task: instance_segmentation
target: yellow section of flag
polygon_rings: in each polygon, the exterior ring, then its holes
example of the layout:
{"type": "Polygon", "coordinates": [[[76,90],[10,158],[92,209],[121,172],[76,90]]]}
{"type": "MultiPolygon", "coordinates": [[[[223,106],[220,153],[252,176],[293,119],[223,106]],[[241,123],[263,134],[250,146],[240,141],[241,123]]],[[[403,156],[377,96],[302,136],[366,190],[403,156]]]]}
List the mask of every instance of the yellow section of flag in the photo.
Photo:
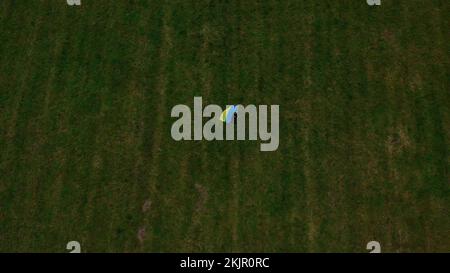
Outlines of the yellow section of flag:
{"type": "Polygon", "coordinates": [[[232,106],[230,106],[228,107],[224,110],[220,116],[220,120],[223,122],[226,122],[229,111],[234,107],[232,106]]]}

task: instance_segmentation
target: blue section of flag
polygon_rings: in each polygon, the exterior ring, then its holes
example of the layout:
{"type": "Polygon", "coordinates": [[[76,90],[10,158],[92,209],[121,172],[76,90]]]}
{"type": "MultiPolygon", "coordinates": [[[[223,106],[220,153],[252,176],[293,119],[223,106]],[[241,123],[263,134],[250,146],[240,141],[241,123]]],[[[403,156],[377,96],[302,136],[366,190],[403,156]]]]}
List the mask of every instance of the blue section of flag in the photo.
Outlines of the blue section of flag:
{"type": "Polygon", "coordinates": [[[228,111],[226,119],[226,123],[230,123],[233,117],[235,112],[237,111],[237,106],[232,106],[230,110],[228,111]]]}

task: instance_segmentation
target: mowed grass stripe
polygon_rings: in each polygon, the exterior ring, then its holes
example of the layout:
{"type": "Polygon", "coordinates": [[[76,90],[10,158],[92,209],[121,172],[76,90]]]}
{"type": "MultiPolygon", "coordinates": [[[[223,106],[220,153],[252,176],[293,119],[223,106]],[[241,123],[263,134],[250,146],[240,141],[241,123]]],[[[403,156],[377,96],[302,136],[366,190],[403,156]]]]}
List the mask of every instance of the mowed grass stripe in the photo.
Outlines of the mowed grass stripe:
{"type": "MultiPolygon", "coordinates": [[[[26,221],[30,221],[38,235],[26,239],[34,242],[36,248],[42,247],[50,243],[54,246],[53,251],[62,251],[64,244],[56,244],[61,238],[55,236],[49,241],[48,237],[57,232],[57,222],[53,221],[57,206],[57,202],[58,198],[50,194],[56,186],[60,192],[61,180],[57,173],[60,171],[60,166],[64,164],[64,160],[54,160],[54,147],[50,141],[54,135],[51,128],[52,122],[52,106],[51,101],[55,91],[55,87],[57,80],[57,74],[60,72],[61,66],[57,66],[57,61],[61,56],[63,46],[66,33],[58,31],[58,28],[65,24],[54,25],[54,23],[60,20],[66,20],[64,11],[61,10],[53,23],[45,22],[42,26],[41,31],[37,33],[39,38],[36,44],[36,48],[42,57],[39,68],[34,75],[35,79],[32,86],[33,93],[39,95],[38,103],[33,107],[39,111],[32,120],[33,126],[33,130],[29,135],[33,140],[35,149],[30,156],[35,162],[36,170],[31,175],[32,179],[36,181],[35,188],[25,190],[34,193],[34,196],[24,204],[27,209],[26,221]]],[[[49,11],[58,12],[60,7],[55,7],[49,3],[44,6],[43,11],[49,11]]]]}
{"type": "MultiPolygon", "coordinates": [[[[436,8],[429,12],[424,12],[424,9],[418,10],[410,15],[410,19],[420,17],[425,24],[416,24],[420,32],[427,33],[417,46],[425,45],[421,54],[424,65],[422,68],[424,73],[424,97],[415,99],[415,108],[423,107],[423,115],[418,115],[417,134],[418,140],[425,140],[425,145],[421,142],[415,159],[421,163],[423,184],[419,191],[417,198],[421,205],[419,217],[421,226],[425,227],[425,247],[421,249],[428,251],[446,251],[450,242],[450,236],[445,230],[450,224],[450,220],[447,216],[443,218],[439,215],[448,214],[449,193],[450,189],[448,185],[449,169],[448,161],[449,157],[449,144],[448,131],[445,126],[448,115],[448,100],[449,94],[443,90],[448,89],[448,71],[445,66],[449,58],[444,52],[445,48],[439,32],[440,28],[437,20],[442,20],[442,14],[449,6],[441,3],[440,5],[441,11],[439,16],[436,8]],[[431,50],[424,49],[431,48],[431,50]]],[[[413,238],[407,248],[414,248],[413,238]]]]}
{"type": "Polygon", "coordinates": [[[128,238],[134,235],[134,246],[137,240],[135,227],[137,220],[130,216],[136,214],[125,212],[127,208],[126,202],[130,197],[126,196],[133,191],[124,191],[124,189],[133,189],[133,181],[130,174],[134,168],[134,156],[129,154],[135,145],[129,115],[134,115],[129,110],[128,97],[130,93],[130,83],[133,71],[133,48],[130,43],[130,29],[123,28],[121,21],[110,20],[117,17],[127,21],[134,22],[133,14],[123,6],[115,7],[114,12],[109,12],[103,25],[111,34],[100,41],[99,47],[103,49],[98,56],[105,59],[99,63],[103,71],[110,71],[102,74],[99,88],[101,99],[100,110],[97,117],[99,129],[96,136],[96,149],[89,162],[92,167],[90,182],[92,187],[88,197],[88,203],[102,203],[103,205],[95,206],[89,205],[85,207],[86,231],[95,229],[98,234],[88,234],[87,241],[95,243],[87,245],[93,251],[98,251],[100,245],[108,245],[108,251],[116,251],[123,250],[124,234],[128,238]],[[114,126],[111,122],[112,120],[116,122],[114,126]],[[129,39],[122,39],[125,35],[129,39]],[[98,239],[91,239],[92,235],[98,239]]]}
{"type": "Polygon", "coordinates": [[[97,128],[95,117],[98,102],[97,95],[99,91],[89,87],[92,82],[91,74],[97,67],[95,62],[86,62],[87,57],[91,58],[97,53],[94,46],[92,52],[86,49],[92,46],[93,31],[89,31],[90,35],[84,35],[82,30],[89,29],[89,18],[96,17],[87,10],[68,10],[63,7],[66,24],[59,29],[59,33],[67,33],[60,60],[57,65],[61,68],[57,74],[57,82],[54,87],[55,93],[50,102],[52,121],[52,130],[56,133],[52,136],[54,144],[53,160],[58,163],[54,186],[51,194],[53,199],[52,207],[56,208],[52,220],[58,227],[57,231],[53,233],[55,239],[60,243],[56,246],[58,252],[65,252],[65,244],[69,241],[75,240],[81,243],[83,249],[89,249],[83,236],[85,206],[87,205],[88,195],[87,191],[92,190],[89,174],[91,170],[90,153],[95,151],[95,128],[97,128]]]}
{"type": "MultiPolygon", "coordinates": [[[[291,54],[282,80],[286,82],[280,92],[283,99],[280,103],[280,122],[282,126],[280,141],[281,147],[287,147],[282,151],[283,157],[282,187],[284,191],[284,201],[287,208],[286,215],[281,217],[286,221],[284,229],[286,232],[284,238],[278,238],[280,244],[275,251],[292,252],[306,252],[308,248],[308,235],[309,207],[307,206],[306,179],[304,170],[307,159],[302,151],[302,146],[305,140],[304,136],[305,132],[310,125],[311,120],[308,113],[308,106],[311,102],[311,98],[308,94],[308,89],[310,85],[310,63],[311,57],[312,17],[310,13],[310,6],[306,3],[298,1],[288,5],[285,14],[286,21],[284,25],[296,26],[295,31],[285,31],[285,43],[289,45],[285,50],[291,54]],[[285,91],[292,88],[297,91],[293,94],[285,91]]],[[[268,84],[274,80],[269,77],[271,74],[270,65],[266,65],[265,69],[268,76],[264,82],[267,89],[275,88],[279,85],[271,86],[268,84]]],[[[267,25],[273,25],[268,20],[267,25]]]]}
{"type": "Polygon", "coordinates": [[[158,239],[165,233],[164,226],[164,214],[162,214],[165,200],[161,193],[161,188],[167,181],[164,177],[165,174],[161,171],[161,162],[165,161],[164,146],[164,140],[167,135],[167,130],[168,118],[170,115],[170,109],[167,108],[167,94],[173,86],[171,82],[171,73],[173,70],[173,61],[172,56],[173,52],[173,30],[172,25],[173,15],[173,11],[169,2],[165,1],[162,9],[161,44],[159,50],[159,61],[158,76],[154,91],[156,94],[155,99],[157,102],[155,106],[156,112],[154,118],[154,136],[152,141],[151,152],[152,157],[151,162],[148,185],[149,198],[154,201],[155,207],[158,211],[153,214],[148,223],[147,240],[146,245],[151,247],[151,249],[158,249],[163,248],[163,241],[158,239]]]}
{"type": "MultiPolygon", "coordinates": [[[[237,206],[239,211],[232,218],[236,217],[232,235],[233,241],[233,251],[238,252],[247,252],[251,248],[260,245],[260,240],[253,237],[260,232],[258,223],[261,218],[261,213],[264,209],[260,205],[258,200],[262,197],[260,193],[263,189],[259,184],[262,181],[253,178],[261,174],[254,166],[261,166],[257,163],[262,159],[254,156],[259,150],[259,141],[254,141],[246,143],[240,141],[236,143],[236,149],[232,149],[233,152],[229,159],[229,164],[238,170],[230,169],[231,172],[239,172],[239,174],[229,174],[236,177],[231,180],[233,191],[233,207],[237,206]],[[247,244],[242,244],[242,240],[249,240],[253,242],[251,245],[247,244]],[[253,230],[253,234],[246,232],[249,228],[253,230]]],[[[231,78],[233,87],[229,92],[233,94],[229,99],[231,100],[230,104],[241,104],[245,106],[251,104],[256,104],[255,95],[261,91],[258,88],[259,72],[259,55],[262,49],[258,36],[261,32],[261,20],[259,6],[257,0],[252,2],[240,2],[236,5],[233,13],[236,17],[236,43],[233,47],[233,52],[234,60],[237,68],[233,68],[233,73],[236,69],[236,76],[231,78]],[[236,85],[233,81],[237,81],[236,85]]],[[[248,129],[245,137],[248,137],[248,129]]]]}
{"type": "MultiPolygon", "coordinates": [[[[134,47],[132,70],[132,75],[129,86],[129,106],[134,114],[128,118],[129,129],[134,135],[127,143],[133,151],[129,159],[133,164],[133,175],[131,180],[123,184],[122,194],[131,185],[133,189],[129,196],[123,199],[127,202],[127,206],[122,206],[122,215],[117,216],[117,220],[113,230],[118,238],[114,238],[114,242],[120,251],[135,251],[142,248],[136,247],[140,244],[139,237],[139,231],[146,220],[147,215],[152,213],[154,209],[154,200],[149,199],[146,187],[148,176],[146,169],[146,165],[150,159],[151,155],[145,148],[145,143],[149,137],[146,133],[146,128],[150,128],[153,114],[149,114],[152,110],[151,104],[146,103],[147,99],[152,87],[157,82],[153,79],[149,79],[148,75],[153,74],[157,69],[156,60],[159,56],[158,48],[160,39],[154,39],[153,35],[159,31],[161,22],[161,8],[153,2],[149,4],[145,3],[141,8],[145,8],[145,14],[139,14],[135,8],[131,14],[139,19],[136,34],[134,38],[134,47]],[[134,236],[134,240],[127,239],[134,236]]],[[[125,178],[128,174],[126,169],[122,173],[125,178]]],[[[133,27],[127,31],[133,33],[133,27]]]]}
{"type": "Polygon", "coordinates": [[[157,181],[155,181],[157,192],[153,198],[154,207],[150,221],[153,242],[146,242],[146,249],[153,251],[168,251],[172,246],[179,252],[184,250],[193,251],[194,240],[190,239],[189,229],[193,222],[193,213],[196,201],[196,195],[191,164],[198,164],[194,158],[193,152],[190,148],[190,142],[176,142],[170,138],[171,123],[175,121],[175,118],[170,118],[170,109],[177,104],[186,104],[192,108],[193,100],[193,94],[198,79],[194,77],[195,67],[199,65],[194,57],[201,42],[187,38],[194,36],[197,29],[195,25],[191,27],[189,18],[194,15],[194,10],[188,10],[183,6],[168,2],[164,10],[171,13],[164,20],[168,32],[166,37],[171,39],[165,41],[165,46],[170,46],[170,51],[165,57],[164,76],[166,80],[167,99],[162,107],[165,107],[166,118],[162,117],[161,134],[167,141],[162,141],[160,149],[161,153],[157,181]],[[183,205],[185,201],[189,205],[183,205]]]}
{"type": "MultiPolygon", "coordinates": [[[[37,176],[39,176],[39,169],[33,168],[40,162],[33,157],[40,147],[30,136],[34,133],[36,129],[33,125],[33,117],[38,113],[36,105],[40,94],[31,89],[36,86],[35,72],[37,74],[42,56],[36,53],[40,51],[35,45],[38,40],[38,35],[41,30],[43,22],[42,16],[34,16],[23,10],[23,16],[28,16],[28,20],[24,19],[31,28],[31,33],[21,32],[24,38],[16,41],[18,45],[23,40],[22,55],[24,59],[11,66],[17,73],[18,78],[9,78],[8,81],[17,83],[15,87],[9,85],[9,89],[3,91],[11,94],[15,94],[14,98],[10,105],[11,110],[8,118],[9,124],[5,126],[7,140],[2,165],[4,164],[5,168],[5,173],[10,173],[4,177],[9,177],[9,181],[2,183],[8,191],[6,197],[2,200],[4,208],[9,208],[9,216],[13,223],[9,227],[17,227],[7,233],[17,235],[9,237],[6,244],[13,248],[14,246],[9,244],[21,239],[30,242],[32,245],[34,241],[28,237],[33,226],[29,221],[28,216],[30,211],[35,211],[35,206],[31,205],[37,189],[37,176]],[[29,98],[24,100],[25,96],[29,98]]],[[[42,6],[34,8],[41,10],[42,6]]],[[[6,227],[8,221],[4,221],[6,227]]]]}

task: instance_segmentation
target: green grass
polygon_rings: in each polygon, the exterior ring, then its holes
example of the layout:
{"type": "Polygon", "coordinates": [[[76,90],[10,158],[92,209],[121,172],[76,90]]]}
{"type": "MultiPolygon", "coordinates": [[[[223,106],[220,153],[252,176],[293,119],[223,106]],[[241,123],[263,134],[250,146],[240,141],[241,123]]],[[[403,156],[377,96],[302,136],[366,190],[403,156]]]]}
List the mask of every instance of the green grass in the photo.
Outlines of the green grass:
{"type": "Polygon", "coordinates": [[[9,1],[0,1],[0,252],[64,252],[67,241],[80,241],[83,252],[364,252],[368,241],[380,241],[383,252],[448,252],[450,248],[450,200],[449,167],[450,117],[448,19],[450,4],[444,0],[382,0],[381,7],[370,7],[362,0],[298,0],[206,1],[202,0],[132,1],[82,0],[81,7],[70,7],[63,1],[9,1]],[[170,110],[177,104],[193,105],[193,96],[202,96],[204,104],[224,105],[231,103],[280,105],[280,146],[276,152],[260,152],[258,141],[193,142],[172,140],[170,110]],[[145,238],[138,240],[139,229],[145,229],[145,238]],[[142,205],[151,200],[151,207],[143,212],[142,205]]]}

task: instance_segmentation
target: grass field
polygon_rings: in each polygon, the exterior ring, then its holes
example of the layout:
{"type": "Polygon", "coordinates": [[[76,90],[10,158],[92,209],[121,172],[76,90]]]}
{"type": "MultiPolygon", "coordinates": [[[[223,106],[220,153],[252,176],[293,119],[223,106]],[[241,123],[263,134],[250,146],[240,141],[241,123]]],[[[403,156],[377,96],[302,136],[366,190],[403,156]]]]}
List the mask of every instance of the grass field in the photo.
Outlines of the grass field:
{"type": "Polygon", "coordinates": [[[366,252],[367,241],[379,241],[383,252],[450,252],[450,154],[449,22],[450,4],[448,0],[382,0],[382,6],[371,7],[363,0],[215,0],[129,1],[83,0],[81,7],[68,6],[64,0],[20,1],[4,0],[0,5],[0,252],[66,252],[67,241],[80,241],[82,252],[366,252]],[[169,134],[174,118],[170,117],[171,108],[178,104],[193,105],[193,96],[203,96],[203,104],[225,105],[230,103],[280,105],[280,146],[276,152],[259,152],[259,141],[174,141],[169,134]]]}

